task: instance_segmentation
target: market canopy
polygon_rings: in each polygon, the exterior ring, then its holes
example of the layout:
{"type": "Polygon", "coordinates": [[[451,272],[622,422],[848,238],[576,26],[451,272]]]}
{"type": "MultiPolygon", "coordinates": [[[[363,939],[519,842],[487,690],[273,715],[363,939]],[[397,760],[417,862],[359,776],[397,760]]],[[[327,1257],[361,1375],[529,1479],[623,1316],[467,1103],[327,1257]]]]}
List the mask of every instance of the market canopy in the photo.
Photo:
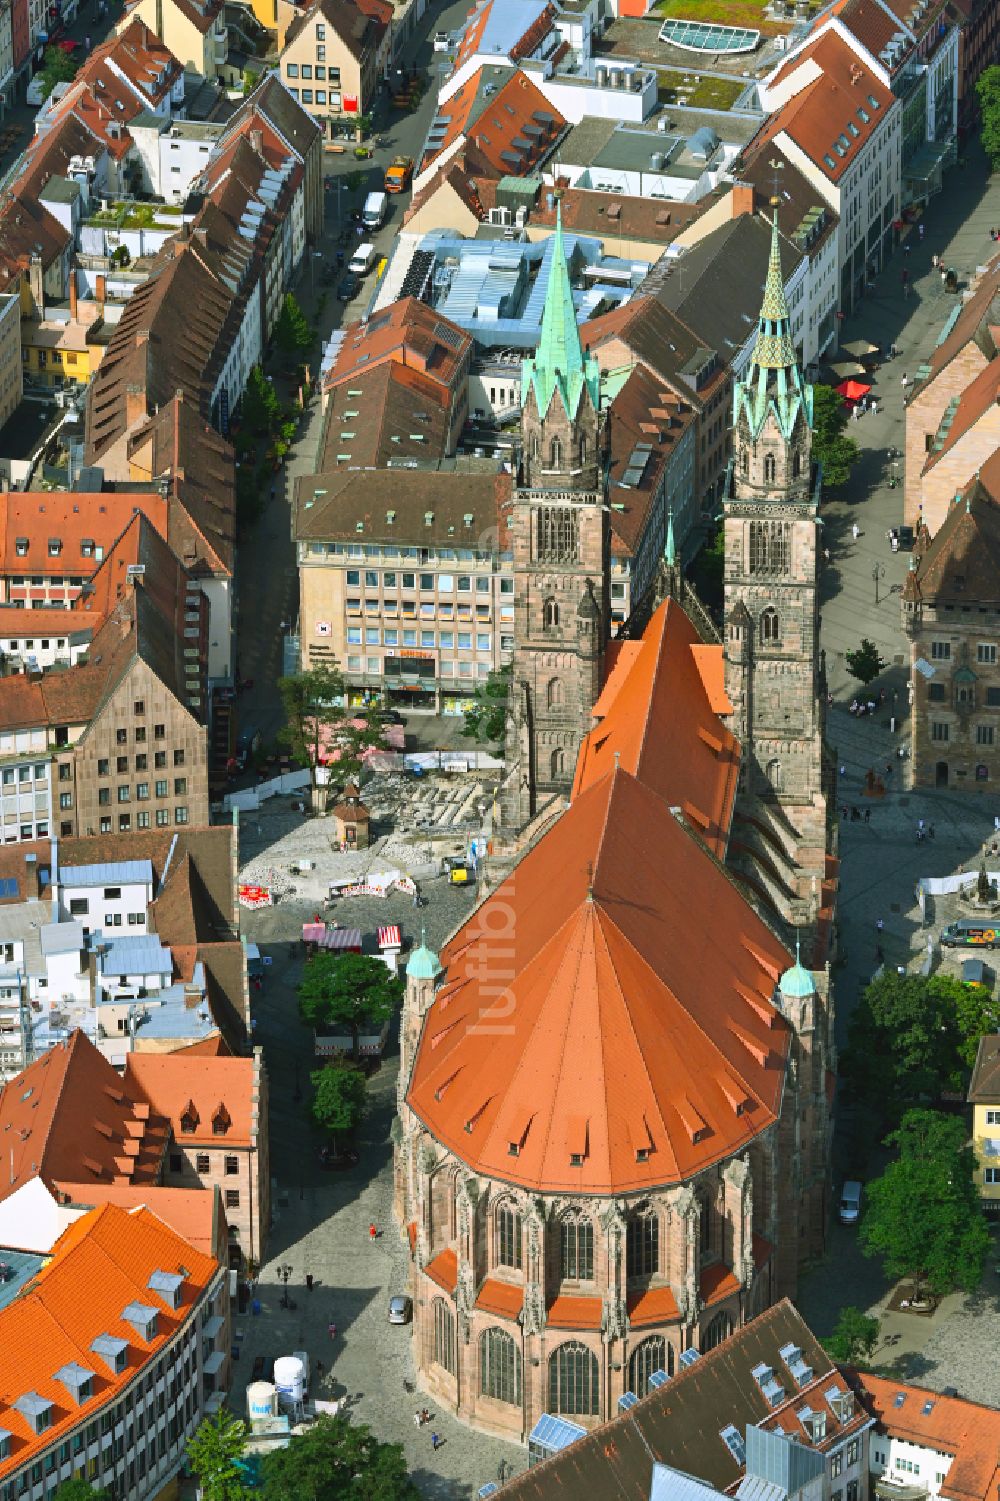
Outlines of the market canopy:
{"type": "Polygon", "coordinates": [[[846,400],[856,402],[869,393],[872,388],[870,384],[854,379],[849,379],[841,382],[836,388],[837,392],[846,400]]]}
{"type": "Polygon", "coordinates": [[[865,368],[855,360],[831,362],[828,367],[838,381],[859,377],[864,378],[866,374],[865,368]]]}
{"type": "Polygon", "coordinates": [[[858,339],[841,345],[841,351],[856,360],[861,361],[868,357],[879,353],[879,347],[866,339],[858,339]]]}

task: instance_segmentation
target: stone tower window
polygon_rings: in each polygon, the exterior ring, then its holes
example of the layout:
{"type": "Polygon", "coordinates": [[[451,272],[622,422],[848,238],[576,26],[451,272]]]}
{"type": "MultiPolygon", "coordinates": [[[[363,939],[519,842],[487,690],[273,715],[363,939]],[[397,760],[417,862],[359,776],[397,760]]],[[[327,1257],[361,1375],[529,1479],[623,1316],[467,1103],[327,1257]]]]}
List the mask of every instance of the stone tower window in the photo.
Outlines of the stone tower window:
{"type": "Polygon", "coordinates": [[[555,599],[550,597],[545,600],[543,607],[543,624],[545,628],[553,628],[559,626],[559,606],[555,599]]]}
{"type": "Polygon", "coordinates": [[[641,1342],[632,1353],[629,1363],[629,1389],[639,1397],[647,1394],[649,1377],[656,1371],[663,1371],[669,1376],[674,1375],[674,1351],[663,1336],[653,1336],[641,1342]]]}
{"type": "Polygon", "coordinates": [[[533,460],[538,460],[540,456],[540,440],[538,434],[533,434],[530,440],[530,455],[533,460]]]}
{"type": "Polygon", "coordinates": [[[492,1327],[485,1330],[480,1337],[480,1388],[482,1395],[513,1404],[521,1403],[521,1355],[511,1335],[503,1329],[492,1327]]]}
{"type": "Polygon", "coordinates": [[[596,1415],[598,1411],[600,1378],[597,1357],[579,1341],[568,1341],[557,1348],[549,1359],[549,1412],[570,1415],[596,1415]]]}
{"type": "Polygon", "coordinates": [[[434,1361],[449,1373],[454,1374],[456,1370],[455,1347],[455,1321],[453,1311],[445,1299],[438,1297],[433,1300],[434,1361]]]}
{"type": "Polygon", "coordinates": [[[572,1213],[560,1224],[560,1273],[562,1278],[581,1281],[591,1281],[594,1274],[594,1246],[593,1223],[572,1213]]]}
{"type": "Polygon", "coordinates": [[[586,464],[588,451],[587,439],[585,435],[580,435],[578,453],[579,463],[581,467],[586,464]]]}
{"type": "Polygon", "coordinates": [[[749,548],[749,573],[754,574],[779,574],[787,571],[789,551],[789,529],[786,523],[769,521],[756,521],[750,523],[749,548]]]}
{"type": "Polygon", "coordinates": [[[764,465],[764,475],[765,483],[774,483],[776,476],[776,461],[773,454],[769,454],[765,456],[764,465]]]}
{"type": "Polygon", "coordinates": [[[796,451],[793,458],[793,477],[796,478],[800,477],[802,466],[802,460],[800,452],[796,451]]]}
{"type": "Polygon", "coordinates": [[[564,700],[563,695],[563,687],[561,682],[558,678],[553,678],[548,682],[546,693],[547,707],[551,709],[562,705],[564,700]]]}
{"type": "Polygon", "coordinates": [[[626,1252],[627,1274],[628,1278],[652,1276],[659,1270],[659,1222],[654,1210],[647,1208],[638,1211],[628,1222],[626,1237],[626,1252]]]}
{"type": "Polygon", "coordinates": [[[537,511],[536,528],[536,554],[539,559],[559,562],[576,561],[578,556],[579,532],[577,511],[569,507],[553,506],[540,506],[537,511]]]}
{"type": "Polygon", "coordinates": [[[779,645],[781,637],[779,616],[774,608],[768,607],[762,613],[760,619],[760,638],[762,645],[779,645]]]}
{"type": "Polygon", "coordinates": [[[557,469],[561,467],[562,453],[561,446],[561,442],[559,438],[554,437],[551,441],[550,448],[550,468],[557,469]]]}
{"type": "Polygon", "coordinates": [[[742,473],[745,477],[749,475],[750,459],[749,450],[744,444],[741,448],[741,465],[742,473]]]}
{"type": "Polygon", "coordinates": [[[778,793],[783,790],[783,769],[781,761],[777,759],[773,759],[767,763],[766,772],[767,780],[774,792],[778,793]]]}
{"type": "Polygon", "coordinates": [[[563,775],[565,767],[565,755],[562,749],[558,748],[552,751],[550,758],[550,770],[552,779],[563,775]]]}

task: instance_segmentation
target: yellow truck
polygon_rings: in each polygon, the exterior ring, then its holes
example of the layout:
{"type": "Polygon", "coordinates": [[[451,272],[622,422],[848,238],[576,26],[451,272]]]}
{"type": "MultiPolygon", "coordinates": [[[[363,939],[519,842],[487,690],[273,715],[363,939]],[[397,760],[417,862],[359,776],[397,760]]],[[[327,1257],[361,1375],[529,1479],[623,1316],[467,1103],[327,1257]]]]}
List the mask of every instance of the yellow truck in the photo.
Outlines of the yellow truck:
{"type": "Polygon", "coordinates": [[[386,170],[384,184],[385,192],[390,193],[397,193],[402,192],[409,187],[413,174],[414,163],[412,158],[401,156],[397,156],[386,170]]]}

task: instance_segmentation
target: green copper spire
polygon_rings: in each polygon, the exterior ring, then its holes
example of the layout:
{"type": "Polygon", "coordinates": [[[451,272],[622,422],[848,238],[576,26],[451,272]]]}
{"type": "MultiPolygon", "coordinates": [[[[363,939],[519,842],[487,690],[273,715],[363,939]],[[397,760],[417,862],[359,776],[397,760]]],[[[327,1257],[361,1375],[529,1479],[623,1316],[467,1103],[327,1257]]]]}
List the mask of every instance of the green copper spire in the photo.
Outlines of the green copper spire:
{"type": "Polygon", "coordinates": [[[791,334],[790,318],[783,284],[777,209],[773,214],[771,242],[757,337],[750,365],[744,378],[734,383],[734,427],[744,412],[754,440],[759,435],[769,411],[773,411],[783,436],[790,440],[800,408],[811,427],[813,412],[812,387],[803,382],[791,334]]]}
{"type": "Polygon", "coordinates": [[[673,517],[673,509],[671,504],[668,510],[668,520],[664,556],[664,560],[667,566],[674,567],[676,563],[676,552],[673,517]]]}
{"type": "Polygon", "coordinates": [[[599,370],[596,360],[584,354],[579,335],[562,234],[561,207],[557,206],[556,228],[552,240],[548,279],[539,343],[535,355],[523,362],[522,389],[533,387],[540,415],[546,416],[555,391],[559,393],[568,416],[575,419],[584,387],[588,388],[595,411],[599,408],[599,370]]]}

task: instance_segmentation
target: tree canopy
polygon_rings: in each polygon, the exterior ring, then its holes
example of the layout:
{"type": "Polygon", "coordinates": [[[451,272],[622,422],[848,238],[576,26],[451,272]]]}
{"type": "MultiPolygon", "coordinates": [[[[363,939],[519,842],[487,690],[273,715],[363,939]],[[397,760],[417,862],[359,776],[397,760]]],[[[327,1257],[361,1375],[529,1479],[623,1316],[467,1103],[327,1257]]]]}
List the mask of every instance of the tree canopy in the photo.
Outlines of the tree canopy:
{"type": "Polygon", "coordinates": [[[868,1203],[860,1228],[862,1248],[867,1255],[881,1257],[887,1277],[912,1279],[916,1297],[927,1288],[939,1296],[958,1288],[973,1292],[980,1280],[991,1237],[973,1175],[974,1160],[963,1119],[931,1110],[913,1110],[905,1113],[899,1128],[886,1139],[900,1155],[868,1187],[868,1203]]]}
{"type": "Polygon", "coordinates": [[[813,388],[813,424],[812,457],[822,464],[824,485],[833,488],[845,484],[850,476],[851,469],[861,455],[856,442],[844,433],[849,419],[845,403],[833,387],[817,383],[813,388]]]}
{"type": "Polygon", "coordinates": [[[42,66],[39,73],[43,98],[47,98],[58,83],[71,81],[76,75],[78,67],[72,56],[56,45],[50,45],[45,48],[42,66]]]}
{"type": "Polygon", "coordinates": [[[484,685],[477,689],[474,703],[466,710],[462,734],[479,742],[500,743],[504,741],[511,672],[509,665],[498,670],[490,673],[484,685]]]}
{"type": "Polygon", "coordinates": [[[863,684],[871,682],[882,669],[883,663],[877,647],[869,638],[862,638],[859,647],[846,653],[846,662],[849,672],[863,684]]]}
{"type": "Polygon", "coordinates": [[[310,1077],[314,1092],[311,1108],[312,1119],[323,1130],[329,1133],[336,1151],[338,1137],[353,1130],[363,1118],[367,1101],[367,1082],[361,1070],[346,1060],[336,1059],[323,1068],[312,1072],[310,1077]]]}
{"type": "Polygon", "coordinates": [[[871,1356],[878,1341],[880,1327],[878,1319],[866,1314],[856,1306],[848,1305],[841,1309],[833,1334],[824,1343],[826,1349],[835,1361],[854,1365],[871,1356]]]}
{"type": "Polygon", "coordinates": [[[52,1501],[113,1501],[112,1494],[108,1489],[94,1487],[82,1477],[75,1476],[58,1487],[53,1496],[52,1501]]]}
{"type": "Polygon", "coordinates": [[[981,73],[976,83],[976,92],[981,114],[981,140],[994,171],[1000,169],[1000,66],[992,65],[981,73]]]}
{"type": "Polygon", "coordinates": [[[289,291],[284,297],[275,330],[275,342],[280,352],[290,361],[309,350],[314,342],[314,335],[294,295],[289,291]]]}
{"type": "Polygon", "coordinates": [[[277,737],[288,746],[295,758],[310,769],[314,803],[325,803],[327,783],[321,780],[320,767],[327,762],[334,764],[337,781],[347,781],[359,775],[364,749],[383,743],[383,728],[372,714],[345,708],[345,684],[336,662],[279,679],[277,684],[285,711],[286,722],[277,737]]]}
{"type": "Polygon", "coordinates": [[[896,1125],[909,1107],[938,1100],[943,1092],[964,1092],[981,1036],[997,1027],[997,1009],[989,993],[943,975],[924,977],[887,971],[867,985],[851,1018],[842,1070],[851,1098],[877,1106],[885,1124],[896,1125]]]}
{"type": "Polygon", "coordinates": [[[360,1032],[365,1023],[379,1029],[400,1003],[403,995],[403,981],[389,971],[381,959],[373,956],[322,950],[307,961],[299,988],[300,1014],[305,1025],[321,1028],[341,1025],[352,1031],[353,1053],[357,1058],[360,1032]]]}
{"type": "Polygon", "coordinates": [[[281,412],[280,401],[272,383],[267,378],[259,364],[251,369],[243,395],[241,411],[243,424],[257,435],[269,435],[277,425],[281,412]]]}
{"type": "Polygon", "coordinates": [[[322,1416],[304,1432],[293,1437],[288,1446],[265,1455],[262,1466],[262,1501],[340,1501],[349,1494],[351,1501],[419,1501],[420,1495],[407,1471],[401,1445],[378,1442],[366,1425],[353,1424],[343,1417],[322,1416]]]}
{"type": "Polygon", "coordinates": [[[244,1471],[239,1462],[243,1456],[248,1425],[221,1408],[213,1417],[204,1420],[188,1443],[188,1456],[191,1467],[198,1481],[203,1501],[245,1501],[249,1494],[244,1479],[244,1471]]]}

